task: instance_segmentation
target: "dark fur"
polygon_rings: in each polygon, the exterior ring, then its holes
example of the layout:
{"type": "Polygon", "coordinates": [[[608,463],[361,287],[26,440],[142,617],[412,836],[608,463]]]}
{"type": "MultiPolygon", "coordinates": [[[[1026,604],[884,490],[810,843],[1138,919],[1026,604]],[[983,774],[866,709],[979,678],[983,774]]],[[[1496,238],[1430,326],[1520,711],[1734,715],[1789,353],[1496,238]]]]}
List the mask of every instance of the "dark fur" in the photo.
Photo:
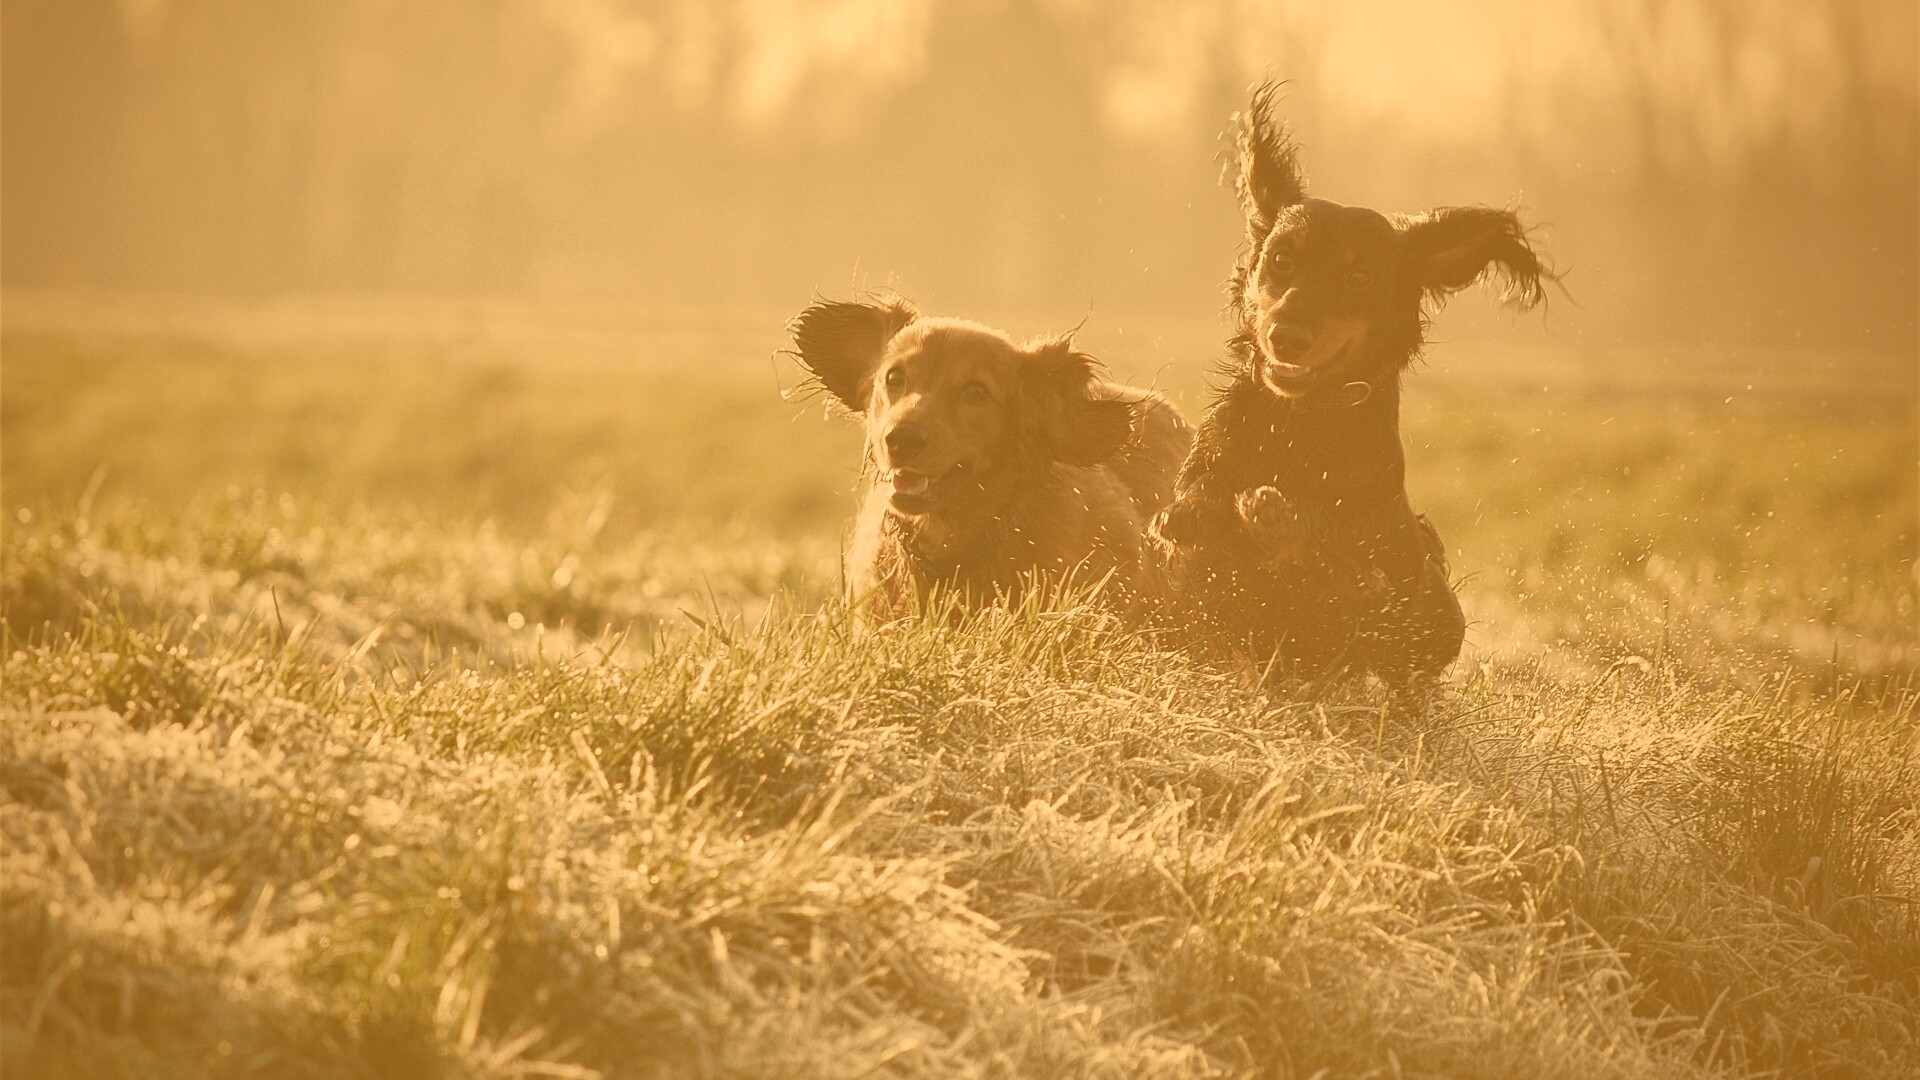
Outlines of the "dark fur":
{"type": "Polygon", "coordinates": [[[1506,276],[1510,299],[1523,308],[1537,303],[1553,273],[1538,259],[1514,213],[1481,207],[1446,208],[1399,218],[1308,198],[1295,147],[1273,112],[1277,86],[1262,84],[1238,122],[1238,188],[1248,227],[1248,248],[1229,281],[1234,324],[1229,381],[1204,419],[1176,486],[1176,501],[1153,522],[1152,531],[1167,553],[1185,612],[1212,644],[1310,677],[1342,669],[1376,672],[1397,686],[1443,671],[1459,654],[1465,627],[1437,532],[1409,504],[1399,426],[1401,374],[1422,350],[1428,309],[1494,270],[1506,276]]]}
{"type": "Polygon", "coordinates": [[[848,556],[848,588],[867,614],[884,618],[907,614],[939,589],[974,604],[1016,594],[1037,575],[1075,574],[1081,582],[1108,581],[1104,597],[1130,610],[1165,594],[1164,568],[1145,542],[1145,522],[1171,498],[1174,476],[1192,441],[1192,431],[1161,396],[1104,381],[1096,361],[1063,336],[1020,346],[998,330],[960,320],[924,318],[902,300],[814,304],[790,324],[797,358],[833,396],[862,418],[866,431],[866,488],[848,556]],[[925,481],[909,491],[894,482],[896,473],[925,481]]]}

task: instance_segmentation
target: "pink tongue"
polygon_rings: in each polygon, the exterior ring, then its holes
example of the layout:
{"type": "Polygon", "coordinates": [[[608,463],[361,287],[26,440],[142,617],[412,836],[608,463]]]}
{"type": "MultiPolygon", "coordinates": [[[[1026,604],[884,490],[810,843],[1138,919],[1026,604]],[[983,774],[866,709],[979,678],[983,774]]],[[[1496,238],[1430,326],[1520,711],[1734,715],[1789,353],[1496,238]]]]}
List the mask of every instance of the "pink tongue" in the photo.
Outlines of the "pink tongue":
{"type": "Polygon", "coordinates": [[[918,495],[924,493],[930,484],[930,479],[924,474],[900,470],[896,470],[891,478],[894,490],[897,494],[918,495]]]}

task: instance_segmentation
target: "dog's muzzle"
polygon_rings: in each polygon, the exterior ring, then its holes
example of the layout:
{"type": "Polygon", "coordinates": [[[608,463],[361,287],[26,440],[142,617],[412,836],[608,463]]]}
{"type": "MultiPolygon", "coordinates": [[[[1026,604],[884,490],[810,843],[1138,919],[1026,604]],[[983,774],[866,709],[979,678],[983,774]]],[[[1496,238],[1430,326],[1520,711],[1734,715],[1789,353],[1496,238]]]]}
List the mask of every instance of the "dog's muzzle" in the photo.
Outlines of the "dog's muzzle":
{"type": "Polygon", "coordinates": [[[1355,320],[1330,320],[1313,333],[1293,324],[1275,323],[1260,338],[1259,374],[1270,389],[1284,396],[1291,396],[1307,392],[1325,379],[1366,337],[1365,324],[1355,320]]]}

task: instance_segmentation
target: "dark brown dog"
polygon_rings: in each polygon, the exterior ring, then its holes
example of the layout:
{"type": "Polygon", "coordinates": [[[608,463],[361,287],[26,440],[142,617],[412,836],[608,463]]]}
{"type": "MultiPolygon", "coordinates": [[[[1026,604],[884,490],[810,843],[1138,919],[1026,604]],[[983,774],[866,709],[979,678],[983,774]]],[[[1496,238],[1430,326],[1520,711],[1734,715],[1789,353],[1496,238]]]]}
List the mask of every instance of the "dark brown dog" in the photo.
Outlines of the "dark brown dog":
{"type": "Polygon", "coordinates": [[[1465,625],[1436,531],[1409,506],[1399,429],[1400,375],[1423,347],[1426,308],[1495,270],[1506,276],[1511,298],[1522,308],[1538,303],[1552,275],[1533,251],[1515,214],[1482,207],[1442,208],[1409,218],[1307,198],[1294,146],[1273,113],[1276,85],[1261,85],[1239,125],[1239,188],[1250,242],[1231,279],[1230,309],[1236,324],[1230,379],[1205,417],[1177,485],[1176,501],[1153,523],[1190,617],[1214,644],[1310,676],[1341,669],[1372,671],[1399,688],[1441,671],[1459,655],[1465,625]]]}
{"type": "Polygon", "coordinates": [[[942,587],[973,604],[1020,593],[1036,573],[1105,582],[1102,597],[1130,608],[1164,595],[1164,569],[1145,542],[1145,522],[1171,498],[1174,477],[1192,442],[1192,430],[1160,395],[1105,382],[1095,361],[1063,337],[1021,346],[999,331],[964,320],[922,317],[903,300],[874,303],[819,303],[802,312],[790,325],[797,357],[827,391],[864,419],[869,482],[848,555],[848,588],[867,613],[887,619],[908,613],[942,587]]]}

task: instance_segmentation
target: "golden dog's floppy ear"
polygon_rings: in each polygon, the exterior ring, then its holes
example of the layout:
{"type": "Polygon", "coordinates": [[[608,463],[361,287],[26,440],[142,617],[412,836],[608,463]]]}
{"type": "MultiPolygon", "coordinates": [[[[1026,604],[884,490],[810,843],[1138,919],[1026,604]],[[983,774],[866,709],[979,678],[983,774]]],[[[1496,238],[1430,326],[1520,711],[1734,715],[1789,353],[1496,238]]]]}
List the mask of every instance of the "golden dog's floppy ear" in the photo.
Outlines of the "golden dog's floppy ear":
{"type": "Polygon", "coordinates": [[[1429,299],[1438,302],[1496,270],[1507,280],[1503,298],[1524,311],[1545,299],[1544,284],[1558,279],[1533,248],[1516,213],[1476,206],[1439,208],[1402,221],[1406,266],[1429,299]]]}
{"type": "Polygon", "coordinates": [[[1043,342],[1029,350],[1027,377],[1030,406],[1028,424],[1032,436],[1053,460],[1080,466],[1095,466],[1110,460],[1130,439],[1135,418],[1133,406],[1125,401],[1093,396],[1100,383],[1098,360],[1074,348],[1070,335],[1043,342]]]}
{"type": "Polygon", "coordinates": [[[794,343],[794,354],[820,385],[856,414],[866,411],[872,388],[872,377],[891,339],[919,316],[917,310],[904,299],[894,298],[881,302],[819,302],[807,308],[787,325],[794,343]]]}

